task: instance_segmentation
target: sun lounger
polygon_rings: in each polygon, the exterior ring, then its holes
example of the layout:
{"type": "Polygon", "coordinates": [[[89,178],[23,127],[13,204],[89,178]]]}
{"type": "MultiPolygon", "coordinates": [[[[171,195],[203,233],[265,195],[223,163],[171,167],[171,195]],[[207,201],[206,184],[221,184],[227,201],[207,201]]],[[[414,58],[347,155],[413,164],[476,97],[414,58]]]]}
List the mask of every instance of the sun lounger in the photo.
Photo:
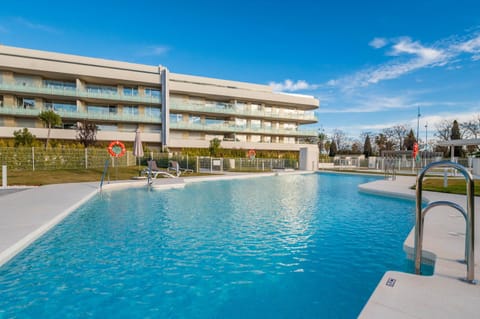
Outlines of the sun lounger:
{"type": "Polygon", "coordinates": [[[169,161],[169,167],[166,169],[169,171],[173,171],[175,172],[177,176],[179,176],[183,173],[193,173],[193,170],[191,169],[181,168],[178,162],[176,161],[169,161]]]}
{"type": "Polygon", "coordinates": [[[172,178],[176,178],[180,175],[175,176],[166,171],[161,170],[159,169],[155,160],[149,160],[151,161],[147,161],[148,167],[149,168],[144,169],[143,172],[148,177],[152,179],[156,179],[159,175],[166,177],[172,178]]]}

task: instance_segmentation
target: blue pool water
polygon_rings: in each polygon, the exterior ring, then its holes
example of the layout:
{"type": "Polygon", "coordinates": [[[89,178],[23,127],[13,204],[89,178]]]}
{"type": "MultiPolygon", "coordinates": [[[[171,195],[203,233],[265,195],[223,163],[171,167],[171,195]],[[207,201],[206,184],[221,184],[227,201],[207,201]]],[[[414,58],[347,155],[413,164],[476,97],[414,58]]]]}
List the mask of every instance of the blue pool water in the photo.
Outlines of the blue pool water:
{"type": "Polygon", "coordinates": [[[189,184],[186,188],[159,192],[142,189],[108,192],[93,199],[0,269],[0,318],[353,318],[357,316],[386,270],[410,270],[401,246],[414,222],[414,202],[358,193],[357,184],[373,181],[372,177],[312,174],[305,175],[265,177],[256,179],[189,184]]]}

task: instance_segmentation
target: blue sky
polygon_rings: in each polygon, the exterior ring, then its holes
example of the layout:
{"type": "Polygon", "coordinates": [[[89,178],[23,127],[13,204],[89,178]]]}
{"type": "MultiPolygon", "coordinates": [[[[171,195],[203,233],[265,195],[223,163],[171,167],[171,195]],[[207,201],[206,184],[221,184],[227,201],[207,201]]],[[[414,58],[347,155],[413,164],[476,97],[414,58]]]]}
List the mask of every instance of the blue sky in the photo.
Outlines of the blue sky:
{"type": "Polygon", "coordinates": [[[400,1],[248,1],[93,1],[8,1],[2,4],[0,12],[0,44],[156,65],[165,65],[173,72],[251,82],[271,85],[277,90],[285,92],[312,95],[320,99],[319,122],[315,127],[322,128],[328,134],[334,129],[340,129],[355,138],[363,131],[378,131],[385,127],[400,124],[416,127],[417,107],[421,108],[421,128],[428,124],[429,135],[433,135],[436,123],[443,119],[465,121],[480,115],[480,2],[472,0],[400,1]]]}

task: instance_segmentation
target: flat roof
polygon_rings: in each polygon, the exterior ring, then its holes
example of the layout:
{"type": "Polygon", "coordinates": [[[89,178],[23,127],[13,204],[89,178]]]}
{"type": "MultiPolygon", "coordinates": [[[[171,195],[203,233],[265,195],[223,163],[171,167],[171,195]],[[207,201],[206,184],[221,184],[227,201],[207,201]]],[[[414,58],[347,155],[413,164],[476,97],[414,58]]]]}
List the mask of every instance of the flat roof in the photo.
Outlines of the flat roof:
{"type": "Polygon", "coordinates": [[[441,141],[436,144],[439,146],[456,146],[475,145],[480,145],[480,139],[461,139],[457,140],[441,141]]]}

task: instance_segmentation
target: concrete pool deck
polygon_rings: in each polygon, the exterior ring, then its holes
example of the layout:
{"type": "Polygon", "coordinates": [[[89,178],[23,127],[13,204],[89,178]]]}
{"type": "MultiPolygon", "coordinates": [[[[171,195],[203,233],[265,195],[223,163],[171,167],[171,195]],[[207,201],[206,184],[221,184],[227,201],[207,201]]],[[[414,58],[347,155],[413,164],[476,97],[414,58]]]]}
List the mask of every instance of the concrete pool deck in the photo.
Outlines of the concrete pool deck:
{"type": "MultiPolygon", "coordinates": [[[[437,208],[426,217],[424,244],[424,250],[429,251],[431,259],[435,256],[435,272],[433,276],[423,277],[405,273],[390,271],[384,275],[360,315],[361,318],[476,318],[480,312],[480,285],[471,285],[459,280],[465,277],[467,267],[458,260],[463,259],[465,226],[463,217],[449,208],[437,208]]],[[[98,182],[90,183],[58,184],[6,192],[0,189],[0,266],[5,263],[92,197],[99,192],[98,182]]],[[[380,180],[359,186],[360,191],[383,195],[413,199],[414,191],[409,188],[415,183],[415,178],[398,176],[396,181],[380,180]]],[[[155,181],[159,188],[178,187],[189,183],[213,180],[235,179],[290,174],[299,174],[312,172],[281,172],[277,173],[247,174],[238,173],[215,176],[204,176],[173,179],[159,179],[155,181]]],[[[465,196],[424,192],[425,199],[434,200],[452,200],[463,206],[465,205],[465,196]]],[[[115,182],[103,186],[105,190],[129,187],[146,187],[145,180],[115,182]]],[[[413,231],[405,241],[405,250],[411,253],[413,245],[413,231]]],[[[479,262],[480,252],[476,244],[476,267],[480,267],[479,262]]],[[[475,199],[476,214],[480,211],[480,197],[475,199]]],[[[476,218],[476,227],[480,227],[480,218],[476,218]]],[[[476,269],[476,279],[480,278],[480,271],[476,269]]]]}
{"type": "MultiPolygon", "coordinates": [[[[361,318],[476,318],[480,316],[480,284],[474,285],[462,281],[466,276],[466,266],[464,262],[465,232],[465,221],[461,214],[449,207],[436,207],[425,218],[423,257],[433,260],[435,264],[433,276],[418,276],[406,273],[390,271],[385,274],[359,316],[361,318]]],[[[415,190],[409,188],[415,184],[415,177],[398,176],[395,181],[380,180],[358,186],[360,191],[387,196],[415,199],[415,190]]],[[[423,192],[423,197],[428,201],[447,200],[455,202],[465,208],[466,204],[466,196],[432,192],[423,192]]],[[[413,256],[414,238],[413,228],[404,243],[404,249],[408,256],[413,256]]],[[[480,280],[480,250],[478,244],[478,237],[475,241],[475,278],[480,280]]],[[[475,199],[475,215],[479,215],[480,199],[477,195],[475,199]]],[[[475,218],[476,235],[480,226],[480,218],[475,218]]]]}

